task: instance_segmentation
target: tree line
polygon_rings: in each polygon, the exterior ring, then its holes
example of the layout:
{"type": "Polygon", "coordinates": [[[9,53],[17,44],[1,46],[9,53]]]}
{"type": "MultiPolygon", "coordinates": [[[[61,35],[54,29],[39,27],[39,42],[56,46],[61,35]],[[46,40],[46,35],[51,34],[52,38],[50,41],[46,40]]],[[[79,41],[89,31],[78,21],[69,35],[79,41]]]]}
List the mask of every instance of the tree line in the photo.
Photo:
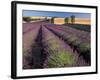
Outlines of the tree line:
{"type": "MultiPolygon", "coordinates": [[[[65,23],[70,23],[74,24],[75,22],[75,16],[73,15],[69,17],[66,17],[64,20],[65,23]]],[[[54,19],[57,17],[52,17],[51,19],[51,23],[54,23],[54,19]]]]}
{"type": "MultiPolygon", "coordinates": [[[[66,23],[64,24],[69,23],[70,23],[74,24],[75,22],[75,17],[76,16],[72,15],[69,17],[65,17],[64,22],[66,23]]],[[[30,17],[23,17],[23,21],[27,22],[39,20],[41,19],[33,19],[30,17]]],[[[54,23],[55,18],[58,18],[56,17],[52,17],[50,21],[52,22],[50,23],[54,23]]],[[[45,21],[49,21],[49,20],[46,16],[44,19],[45,21]]]]}

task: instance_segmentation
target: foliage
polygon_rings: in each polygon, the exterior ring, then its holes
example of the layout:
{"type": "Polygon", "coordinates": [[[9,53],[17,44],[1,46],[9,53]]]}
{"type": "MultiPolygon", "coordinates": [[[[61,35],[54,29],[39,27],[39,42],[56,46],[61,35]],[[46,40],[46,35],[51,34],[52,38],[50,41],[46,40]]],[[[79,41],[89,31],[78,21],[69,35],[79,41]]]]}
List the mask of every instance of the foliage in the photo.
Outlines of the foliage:
{"type": "Polygon", "coordinates": [[[55,17],[52,17],[51,19],[51,23],[55,23],[54,22],[55,17]]]}
{"type": "Polygon", "coordinates": [[[70,52],[62,50],[64,51],[56,53],[55,53],[51,55],[49,60],[48,65],[50,67],[62,67],[71,65],[75,63],[75,58],[70,52]]]}
{"type": "Polygon", "coordinates": [[[88,43],[81,43],[79,46],[79,48],[80,52],[84,52],[90,49],[90,44],[88,43]]]}
{"type": "Polygon", "coordinates": [[[30,22],[32,20],[31,17],[23,17],[23,21],[28,22],[30,22]]]}
{"type": "Polygon", "coordinates": [[[71,22],[72,24],[75,23],[75,16],[73,14],[71,17],[71,22]]]}
{"type": "Polygon", "coordinates": [[[68,23],[69,22],[69,18],[67,16],[65,19],[65,23],[68,23]]]}

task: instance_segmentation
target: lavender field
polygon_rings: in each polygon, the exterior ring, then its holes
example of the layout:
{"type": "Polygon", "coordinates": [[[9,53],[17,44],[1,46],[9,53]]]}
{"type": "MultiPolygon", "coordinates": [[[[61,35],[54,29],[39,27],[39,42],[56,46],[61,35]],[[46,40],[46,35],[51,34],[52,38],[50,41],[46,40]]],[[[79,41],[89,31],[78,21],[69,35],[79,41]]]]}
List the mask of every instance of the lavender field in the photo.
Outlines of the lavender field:
{"type": "Polygon", "coordinates": [[[90,32],[85,31],[70,27],[70,26],[65,25],[61,25],[53,24],[47,21],[38,21],[36,22],[29,22],[23,23],[23,69],[35,69],[52,68],[70,67],[91,66],[91,49],[90,45],[91,39],[90,41],[91,35],[90,37],[90,32]]]}

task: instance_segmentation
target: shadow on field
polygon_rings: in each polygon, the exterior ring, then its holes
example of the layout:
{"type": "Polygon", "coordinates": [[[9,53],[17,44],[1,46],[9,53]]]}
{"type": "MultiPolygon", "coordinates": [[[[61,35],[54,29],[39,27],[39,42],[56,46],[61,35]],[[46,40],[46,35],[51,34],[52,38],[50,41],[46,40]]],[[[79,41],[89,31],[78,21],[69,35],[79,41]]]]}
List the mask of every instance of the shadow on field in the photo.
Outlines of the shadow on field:
{"type": "Polygon", "coordinates": [[[27,58],[28,64],[26,65],[31,67],[24,67],[24,69],[36,69],[43,68],[43,64],[45,60],[47,55],[44,53],[43,52],[42,39],[42,26],[40,26],[40,29],[38,33],[37,37],[35,41],[35,44],[32,45],[32,51],[28,54],[31,56],[26,56],[27,58]]]}

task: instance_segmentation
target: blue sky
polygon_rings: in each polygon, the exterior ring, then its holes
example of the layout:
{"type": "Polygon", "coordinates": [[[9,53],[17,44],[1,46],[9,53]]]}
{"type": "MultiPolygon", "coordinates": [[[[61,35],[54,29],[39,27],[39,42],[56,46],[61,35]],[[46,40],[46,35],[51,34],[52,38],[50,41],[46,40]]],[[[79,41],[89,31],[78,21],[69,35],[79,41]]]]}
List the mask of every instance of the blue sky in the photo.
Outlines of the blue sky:
{"type": "Polygon", "coordinates": [[[43,16],[50,17],[62,17],[63,18],[72,16],[70,15],[75,15],[76,18],[85,18],[90,19],[91,15],[90,13],[81,13],[67,12],[57,12],[45,11],[41,11],[27,10],[23,10],[23,16],[41,16],[45,17],[43,16]]]}

